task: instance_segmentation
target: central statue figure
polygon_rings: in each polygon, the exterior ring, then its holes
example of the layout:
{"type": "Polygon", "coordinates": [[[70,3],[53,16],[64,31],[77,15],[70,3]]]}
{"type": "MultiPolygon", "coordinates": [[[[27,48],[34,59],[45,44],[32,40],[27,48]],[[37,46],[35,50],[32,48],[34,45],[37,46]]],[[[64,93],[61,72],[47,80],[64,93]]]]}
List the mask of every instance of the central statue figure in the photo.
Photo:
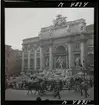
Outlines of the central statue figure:
{"type": "Polygon", "coordinates": [[[57,60],[58,64],[59,63],[61,70],[63,67],[62,68],[63,64],[64,61],[60,55],[57,60]]]}
{"type": "Polygon", "coordinates": [[[59,14],[58,16],[57,14],[57,18],[54,20],[53,21],[53,22],[55,26],[59,26],[65,24],[66,24],[66,18],[68,17],[61,17],[63,16],[59,14]]]}
{"type": "Polygon", "coordinates": [[[75,60],[76,67],[79,66],[80,66],[80,58],[78,56],[75,60]]]}

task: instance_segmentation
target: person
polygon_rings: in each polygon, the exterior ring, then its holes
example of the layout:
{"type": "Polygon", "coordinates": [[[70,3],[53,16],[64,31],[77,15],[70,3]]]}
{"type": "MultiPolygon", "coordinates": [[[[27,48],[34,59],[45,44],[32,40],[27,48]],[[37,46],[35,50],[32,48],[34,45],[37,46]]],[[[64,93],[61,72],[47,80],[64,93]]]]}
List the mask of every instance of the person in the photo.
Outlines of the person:
{"type": "Polygon", "coordinates": [[[60,89],[61,90],[63,86],[62,80],[59,81],[60,89]]]}
{"type": "Polygon", "coordinates": [[[88,95],[89,97],[88,90],[88,84],[86,80],[85,81],[85,88],[84,89],[85,93],[85,97],[86,99],[88,95]]]}
{"type": "Polygon", "coordinates": [[[69,92],[72,88],[74,84],[74,80],[72,76],[70,80],[69,90],[69,92]]]}
{"type": "Polygon", "coordinates": [[[39,96],[38,98],[37,96],[36,101],[41,101],[42,100],[39,96]]]}
{"type": "Polygon", "coordinates": [[[55,89],[55,93],[54,97],[57,97],[58,95],[59,99],[61,99],[60,92],[59,94],[59,89],[57,88],[55,89]]]}
{"type": "Polygon", "coordinates": [[[88,85],[86,79],[85,81],[81,83],[81,97],[83,95],[82,90],[84,90],[85,96],[86,99],[88,95],[89,97],[88,90],[88,85]]]}
{"type": "Polygon", "coordinates": [[[59,83],[57,83],[54,91],[55,93],[54,98],[58,96],[59,98],[60,100],[61,98],[60,94],[59,91],[60,93],[59,83]]]}
{"type": "Polygon", "coordinates": [[[90,77],[90,85],[92,88],[92,79],[90,77]]]}

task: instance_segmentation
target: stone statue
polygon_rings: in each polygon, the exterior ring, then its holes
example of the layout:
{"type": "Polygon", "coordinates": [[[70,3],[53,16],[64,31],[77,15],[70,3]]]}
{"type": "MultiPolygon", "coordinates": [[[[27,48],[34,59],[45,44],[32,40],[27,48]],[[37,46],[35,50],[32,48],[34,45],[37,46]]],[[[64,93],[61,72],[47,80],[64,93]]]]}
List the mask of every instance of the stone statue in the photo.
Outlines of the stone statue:
{"type": "Polygon", "coordinates": [[[80,66],[80,58],[78,56],[75,61],[76,67],[79,66],[80,66]]]}
{"type": "Polygon", "coordinates": [[[62,70],[63,66],[62,68],[63,65],[63,61],[64,62],[61,56],[59,56],[57,60],[57,61],[59,64],[62,70]]]}
{"type": "Polygon", "coordinates": [[[48,66],[49,61],[47,57],[45,61],[45,66],[48,67],[48,66]]]}
{"type": "Polygon", "coordinates": [[[54,26],[58,26],[62,25],[66,23],[66,18],[68,17],[61,17],[63,16],[59,14],[58,16],[57,14],[57,17],[54,21],[53,19],[54,26]]]}

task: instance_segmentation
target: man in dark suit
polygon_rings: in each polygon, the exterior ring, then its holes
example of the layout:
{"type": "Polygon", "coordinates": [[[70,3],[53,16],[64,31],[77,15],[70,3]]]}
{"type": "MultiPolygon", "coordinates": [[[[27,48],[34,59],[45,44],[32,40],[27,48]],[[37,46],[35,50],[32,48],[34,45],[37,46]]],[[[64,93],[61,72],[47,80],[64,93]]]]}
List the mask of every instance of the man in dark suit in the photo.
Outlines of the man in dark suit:
{"type": "Polygon", "coordinates": [[[54,90],[55,94],[54,97],[57,97],[58,96],[60,100],[61,98],[59,91],[60,93],[60,82],[59,80],[56,84],[55,91],[54,90]]]}

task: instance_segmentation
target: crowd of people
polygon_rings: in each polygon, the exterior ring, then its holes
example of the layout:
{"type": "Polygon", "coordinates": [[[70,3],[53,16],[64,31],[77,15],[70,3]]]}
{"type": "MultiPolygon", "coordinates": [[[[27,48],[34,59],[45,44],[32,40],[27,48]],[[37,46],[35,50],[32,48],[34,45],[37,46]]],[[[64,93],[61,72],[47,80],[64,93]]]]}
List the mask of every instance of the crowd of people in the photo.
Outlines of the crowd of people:
{"type": "Polygon", "coordinates": [[[32,82],[30,81],[35,82],[36,82],[40,79],[45,80],[45,79],[52,80],[61,80],[59,79],[63,80],[68,78],[67,77],[65,70],[59,70],[61,69],[53,70],[46,70],[44,69],[43,71],[35,72],[34,74],[32,73],[26,73],[22,72],[24,73],[21,72],[19,76],[13,76],[9,78],[6,79],[7,83],[12,83],[14,86],[15,83],[20,84],[25,81],[32,82]]]}
{"type": "MultiPolygon", "coordinates": [[[[76,76],[67,75],[67,74],[66,70],[62,69],[64,70],[57,69],[55,70],[45,70],[33,73],[27,73],[21,72],[19,76],[16,77],[14,76],[6,79],[6,87],[9,86],[11,87],[9,88],[21,89],[25,89],[25,85],[26,81],[28,83],[35,83],[41,80],[43,81],[47,81],[45,80],[50,81],[52,80],[57,81],[62,81],[62,83],[64,86],[68,86],[68,90],[75,89],[77,91],[78,88],[78,91],[80,87],[80,90],[82,96],[82,91],[84,88],[86,98],[88,94],[87,92],[88,90],[88,86],[92,87],[93,86],[93,82],[91,78],[90,79],[86,78],[86,79],[82,77],[84,76],[78,76],[74,77],[76,76]],[[89,84],[86,86],[86,90],[85,87],[81,87],[79,86],[81,86],[80,83],[83,83],[82,85],[85,86],[83,85],[89,84]],[[82,82],[84,81],[86,80],[86,82],[84,83],[82,82]]],[[[55,97],[57,97],[58,95],[59,99],[61,98],[59,92],[60,91],[57,87],[57,90],[56,88],[54,92],[55,92],[54,98],[55,97]]],[[[59,85],[61,86],[60,83],[59,85]]]]}

